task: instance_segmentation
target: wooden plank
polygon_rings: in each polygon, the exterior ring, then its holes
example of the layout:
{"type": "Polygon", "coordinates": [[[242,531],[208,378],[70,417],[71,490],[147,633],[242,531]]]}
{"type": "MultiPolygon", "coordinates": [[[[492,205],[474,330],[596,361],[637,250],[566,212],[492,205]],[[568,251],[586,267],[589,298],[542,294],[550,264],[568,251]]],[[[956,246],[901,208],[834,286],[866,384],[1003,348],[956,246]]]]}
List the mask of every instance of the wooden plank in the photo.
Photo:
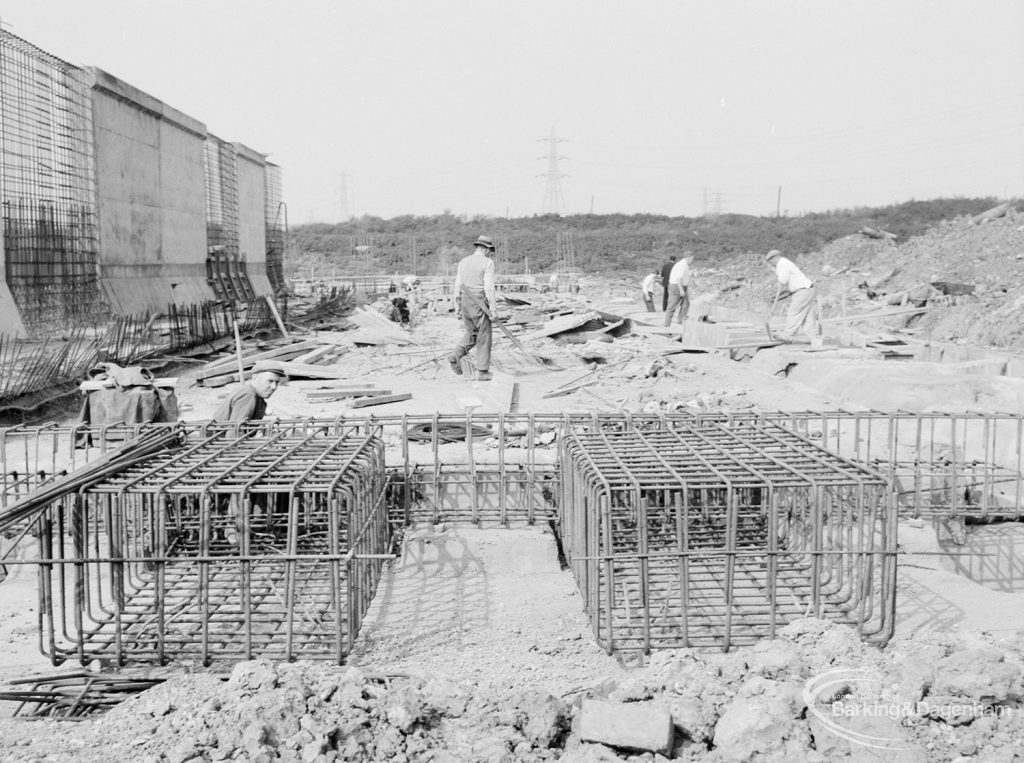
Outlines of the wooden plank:
{"type": "MultiPolygon", "coordinates": [[[[320,346],[321,342],[317,340],[309,340],[300,342],[245,356],[243,356],[243,365],[250,369],[257,361],[291,359],[320,346]]],[[[199,380],[235,371],[236,359],[232,358],[212,363],[198,372],[196,379],[199,380]]]]}
{"type": "Polygon", "coordinates": [[[332,399],[339,399],[349,397],[383,396],[392,394],[390,390],[385,390],[373,388],[360,388],[356,389],[346,390],[310,391],[306,392],[307,398],[311,400],[332,399]]]}
{"type": "Polygon", "coordinates": [[[853,314],[845,316],[826,318],[821,320],[821,323],[839,323],[880,318],[909,315],[913,314],[929,312],[932,308],[922,307],[924,308],[917,308],[893,310],[883,310],[856,315],[853,314]]]}
{"type": "Polygon", "coordinates": [[[287,330],[273,298],[269,295],[264,295],[265,300],[283,337],[285,338],[289,338],[289,334],[287,330]]]}
{"type": "Polygon", "coordinates": [[[202,386],[209,388],[217,388],[238,381],[238,375],[229,373],[207,378],[203,380],[202,386]]]}
{"type": "Polygon", "coordinates": [[[596,384],[596,381],[588,381],[577,385],[562,389],[557,389],[547,393],[541,397],[543,399],[547,399],[569,395],[593,385],[596,384]]]}
{"type": "Polygon", "coordinates": [[[348,351],[348,348],[333,344],[326,344],[320,347],[293,358],[292,362],[307,364],[313,364],[329,355],[336,354],[343,354],[348,351]]]}
{"type": "Polygon", "coordinates": [[[590,311],[585,313],[575,313],[551,319],[544,327],[522,335],[521,338],[527,340],[549,337],[575,329],[593,320],[601,320],[600,314],[596,311],[590,311]]]}
{"type": "Polygon", "coordinates": [[[352,408],[359,408],[403,401],[412,399],[412,393],[402,393],[378,397],[368,397],[354,401],[351,405],[352,408]]]}
{"type": "Polygon", "coordinates": [[[519,382],[514,382],[512,387],[510,401],[508,409],[509,413],[517,413],[519,408],[520,398],[520,387],[519,382]]]}
{"type": "Polygon", "coordinates": [[[334,367],[303,364],[292,362],[277,363],[281,369],[291,378],[332,379],[341,379],[345,377],[341,370],[334,367]]]}

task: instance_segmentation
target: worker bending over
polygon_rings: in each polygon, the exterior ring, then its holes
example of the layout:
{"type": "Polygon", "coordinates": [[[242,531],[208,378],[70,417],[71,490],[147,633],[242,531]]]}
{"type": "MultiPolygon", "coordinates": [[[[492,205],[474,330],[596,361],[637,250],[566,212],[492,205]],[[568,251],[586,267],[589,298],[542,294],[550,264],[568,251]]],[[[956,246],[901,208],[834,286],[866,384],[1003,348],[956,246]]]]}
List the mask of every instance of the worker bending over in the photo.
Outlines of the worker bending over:
{"type": "Polygon", "coordinates": [[[644,278],[641,283],[641,296],[647,312],[655,312],[654,297],[655,284],[658,278],[658,274],[654,272],[650,272],[644,278]]]}
{"type": "Polygon", "coordinates": [[[691,278],[690,265],[692,258],[692,252],[685,252],[683,256],[671,269],[668,280],[669,303],[665,316],[664,324],[667,328],[671,324],[672,318],[678,308],[679,312],[678,323],[682,324],[688,315],[689,307],[689,287],[691,278]]]}
{"type": "Polygon", "coordinates": [[[818,346],[821,342],[815,284],[791,260],[782,256],[780,250],[771,250],[764,257],[765,262],[774,267],[778,283],[776,293],[772,305],[772,311],[779,300],[791,297],[787,312],[786,328],[779,336],[785,341],[790,342],[798,334],[805,335],[813,345],[818,346]]]}

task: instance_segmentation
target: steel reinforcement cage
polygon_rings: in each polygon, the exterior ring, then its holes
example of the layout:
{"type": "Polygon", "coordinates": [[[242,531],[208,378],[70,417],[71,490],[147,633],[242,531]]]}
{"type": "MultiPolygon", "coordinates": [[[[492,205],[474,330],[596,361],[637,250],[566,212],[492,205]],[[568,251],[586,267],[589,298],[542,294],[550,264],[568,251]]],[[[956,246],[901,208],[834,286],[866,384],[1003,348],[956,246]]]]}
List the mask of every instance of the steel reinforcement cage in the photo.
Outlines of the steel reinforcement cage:
{"type": "MultiPolygon", "coordinates": [[[[879,473],[889,480],[901,515],[974,520],[1012,519],[1021,517],[1021,460],[1024,414],[899,414],[808,411],[693,415],[570,414],[374,415],[323,420],[265,421],[250,428],[251,435],[270,439],[282,430],[297,438],[346,431],[383,440],[387,451],[387,508],[391,526],[432,522],[472,523],[482,527],[554,522],[566,547],[581,530],[566,514],[573,502],[563,497],[591,483],[580,482],[582,465],[561,451],[578,437],[619,437],[678,436],[672,430],[691,430],[752,428],[794,434],[792,458],[814,454],[840,484],[834,485],[817,473],[821,466],[813,459],[808,471],[782,458],[797,471],[790,484],[768,469],[764,486],[733,477],[734,550],[694,545],[688,556],[691,566],[704,554],[732,564],[733,586],[751,579],[737,574],[749,558],[771,562],[787,573],[775,587],[776,603],[761,601],[763,616],[731,615],[728,637],[730,646],[754,632],[772,633],[772,623],[796,613],[813,614],[818,603],[826,615],[857,623],[866,636],[880,641],[889,623],[874,634],[881,612],[867,618],[839,601],[843,596],[807,570],[841,572],[850,585],[849,564],[856,575],[873,574],[870,590],[863,587],[852,598],[866,606],[888,605],[879,587],[895,560],[885,546],[876,546],[882,529],[850,509],[859,494],[866,501],[877,493],[879,473]],[[794,520],[820,516],[829,528],[819,552],[805,550],[810,541],[794,520]],[[804,547],[779,544],[780,538],[745,522],[762,510],[804,547]],[[844,547],[833,536],[839,530],[855,535],[844,547]],[[562,485],[571,470],[574,482],[562,485]]],[[[88,428],[48,425],[0,429],[0,516],[6,506],[88,464],[145,430],[165,426],[88,428]],[[75,447],[88,439],[90,448],[75,447]]],[[[30,553],[35,526],[0,536],[0,576],[38,565],[30,553]]],[[[675,490],[680,500],[700,499],[717,522],[729,519],[728,484],[675,490]]],[[[611,611],[616,619],[625,611],[635,624],[648,616],[634,606],[642,571],[640,551],[625,559],[635,577],[617,577],[624,608],[611,611]]],[[[622,641],[616,633],[613,649],[645,649],[643,626],[622,641]]],[[[190,438],[222,431],[239,437],[239,430],[225,425],[189,425],[190,438]]],[[[602,561],[601,554],[574,547],[578,564],[602,561]]],[[[665,500],[645,488],[640,497],[663,512],[665,500]]],[[[659,549],[660,559],[684,560],[683,549],[659,549]]],[[[639,548],[640,530],[624,536],[625,549],[639,548]]],[[[664,526],[657,536],[649,526],[646,543],[666,543],[664,526]]],[[[705,629],[701,643],[725,643],[705,629]]],[[[649,614],[656,635],[659,612],[657,603],[649,614]]],[[[731,455],[745,464],[747,443],[731,455]]],[[[650,578],[653,593],[665,587],[657,576],[650,578]]],[[[764,456],[754,452],[750,463],[755,472],[764,456]]],[[[885,525],[879,508],[874,521],[885,525]]],[[[701,635],[696,619],[691,634],[701,635]]],[[[713,483],[714,471],[704,476],[713,483]]]]}
{"type": "MultiPolygon", "coordinates": [[[[503,516],[487,483],[538,485],[517,498],[518,517],[530,522],[552,512],[548,496],[557,491],[559,481],[551,442],[569,431],[664,427],[676,421],[771,422],[793,431],[832,452],[893,478],[900,515],[987,521],[1024,518],[1024,413],[902,413],[825,411],[688,415],[602,414],[454,414],[349,417],[327,421],[380,426],[401,454],[401,463],[392,469],[408,486],[400,488],[409,500],[401,515],[415,522],[436,518],[462,521],[503,516]],[[483,497],[485,501],[468,506],[455,500],[459,489],[483,497]]],[[[0,508],[22,493],[135,435],[139,428],[110,427],[90,433],[98,450],[83,451],[73,446],[86,430],[69,426],[0,428],[0,508]]],[[[263,422],[264,429],[276,426],[312,426],[317,420],[263,422]]]]}
{"type": "Polygon", "coordinates": [[[942,412],[917,413],[851,412],[766,413],[764,417],[813,439],[827,449],[882,472],[893,479],[900,515],[941,521],[950,520],[977,522],[1008,520],[1019,521],[1024,515],[1024,413],[942,412]]]}
{"type": "Polygon", "coordinates": [[[206,665],[263,657],[274,659],[327,659],[341,663],[351,647],[373,595],[390,545],[383,446],[379,436],[350,425],[280,428],[273,432],[205,427],[182,428],[180,445],[132,464],[51,504],[32,521],[39,552],[41,649],[56,664],[71,659],[121,665],[176,661],[206,665]]]}
{"type": "Polygon", "coordinates": [[[801,616],[825,617],[854,625],[865,638],[886,642],[894,628],[896,561],[896,519],[886,478],[847,461],[776,425],[749,421],[727,424],[709,421],[673,422],[668,427],[566,435],[561,444],[562,483],[559,507],[563,547],[575,575],[598,642],[610,652],[687,647],[729,647],[775,636],[777,628],[801,616]]]}

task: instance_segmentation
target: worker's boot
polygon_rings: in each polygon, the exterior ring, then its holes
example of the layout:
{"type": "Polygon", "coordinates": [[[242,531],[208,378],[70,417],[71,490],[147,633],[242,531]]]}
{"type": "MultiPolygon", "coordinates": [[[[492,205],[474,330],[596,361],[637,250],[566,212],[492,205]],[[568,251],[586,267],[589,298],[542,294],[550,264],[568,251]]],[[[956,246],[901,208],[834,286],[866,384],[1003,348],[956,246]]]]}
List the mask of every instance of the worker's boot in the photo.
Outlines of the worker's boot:
{"type": "Polygon", "coordinates": [[[476,378],[480,381],[490,381],[493,377],[489,370],[479,370],[476,378]]]}

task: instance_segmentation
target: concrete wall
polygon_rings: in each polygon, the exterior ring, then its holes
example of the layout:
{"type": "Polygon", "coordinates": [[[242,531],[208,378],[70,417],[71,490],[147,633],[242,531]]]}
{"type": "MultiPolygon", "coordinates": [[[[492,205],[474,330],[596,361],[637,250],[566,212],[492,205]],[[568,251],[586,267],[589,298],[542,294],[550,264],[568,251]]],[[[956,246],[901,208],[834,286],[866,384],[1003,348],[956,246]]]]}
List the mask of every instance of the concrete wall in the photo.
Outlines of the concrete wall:
{"type": "Polygon", "coordinates": [[[237,165],[239,254],[247,262],[247,270],[253,289],[257,295],[273,295],[273,290],[267,276],[266,263],[265,164],[265,156],[239,143],[234,143],[237,154],[237,165]]]}
{"type": "Polygon", "coordinates": [[[93,115],[96,158],[101,279],[112,309],[119,313],[136,313],[148,310],[163,310],[168,303],[188,304],[214,299],[206,280],[206,222],[203,154],[206,126],[107,73],[93,67],[93,115]]]}

